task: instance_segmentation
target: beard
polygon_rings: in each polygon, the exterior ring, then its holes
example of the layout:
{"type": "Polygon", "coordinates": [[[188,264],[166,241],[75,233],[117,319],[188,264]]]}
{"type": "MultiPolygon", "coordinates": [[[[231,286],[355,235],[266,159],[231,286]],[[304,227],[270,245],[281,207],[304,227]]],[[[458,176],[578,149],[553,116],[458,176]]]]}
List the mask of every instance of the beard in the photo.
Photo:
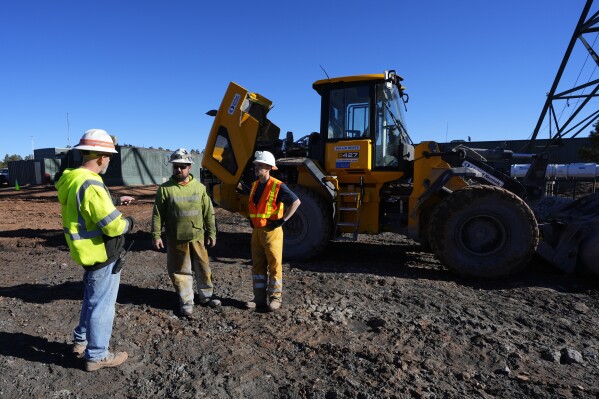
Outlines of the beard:
{"type": "Polygon", "coordinates": [[[185,181],[186,177],[184,174],[174,174],[173,177],[174,180],[178,182],[182,182],[185,181]]]}

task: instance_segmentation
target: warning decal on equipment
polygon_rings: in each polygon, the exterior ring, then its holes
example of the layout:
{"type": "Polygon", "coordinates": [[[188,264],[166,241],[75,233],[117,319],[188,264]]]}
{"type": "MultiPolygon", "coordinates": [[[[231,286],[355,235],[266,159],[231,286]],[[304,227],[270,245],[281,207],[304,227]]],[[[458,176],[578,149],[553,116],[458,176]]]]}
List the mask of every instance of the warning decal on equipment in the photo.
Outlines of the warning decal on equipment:
{"type": "Polygon", "coordinates": [[[241,97],[240,94],[235,94],[235,95],[231,104],[228,109],[228,113],[231,115],[233,114],[238,103],[241,97]]]}
{"type": "Polygon", "coordinates": [[[488,181],[494,185],[500,187],[504,186],[504,182],[494,176],[490,175],[490,174],[479,167],[474,165],[468,161],[464,161],[462,165],[462,166],[474,169],[482,174],[482,178],[488,181]]]}
{"type": "Polygon", "coordinates": [[[336,169],[350,168],[350,164],[358,161],[358,159],[344,159],[342,160],[337,160],[335,164],[336,169]]]}

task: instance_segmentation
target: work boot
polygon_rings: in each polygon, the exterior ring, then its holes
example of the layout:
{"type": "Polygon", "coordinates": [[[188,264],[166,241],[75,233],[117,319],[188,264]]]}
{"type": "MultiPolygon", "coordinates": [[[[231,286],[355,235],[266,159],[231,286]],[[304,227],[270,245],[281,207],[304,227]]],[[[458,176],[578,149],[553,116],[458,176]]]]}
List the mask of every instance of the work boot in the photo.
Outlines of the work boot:
{"type": "Polygon", "coordinates": [[[258,288],[254,287],[253,290],[254,298],[250,301],[244,303],[244,307],[251,310],[265,308],[267,305],[267,297],[265,288],[258,288]]]}
{"type": "Polygon", "coordinates": [[[244,304],[244,308],[247,309],[252,310],[256,309],[265,308],[266,306],[266,302],[264,301],[257,301],[255,298],[250,301],[245,302],[244,304]]]}
{"type": "Polygon", "coordinates": [[[270,300],[268,307],[271,312],[273,312],[281,308],[282,302],[281,298],[273,297],[271,297],[270,300]]]}
{"type": "Polygon", "coordinates": [[[127,352],[122,352],[112,353],[108,352],[110,353],[103,359],[99,361],[95,362],[90,361],[86,361],[85,370],[89,372],[98,370],[104,368],[112,367],[116,367],[120,365],[127,360],[128,356],[127,352]]]}
{"type": "Polygon", "coordinates": [[[219,299],[213,296],[214,297],[208,298],[207,298],[203,301],[199,303],[204,306],[208,305],[212,308],[215,308],[220,307],[222,303],[221,302],[219,299]]]}
{"type": "Polygon", "coordinates": [[[70,348],[71,353],[77,358],[83,358],[85,350],[86,350],[86,344],[82,343],[73,343],[70,348]]]}
{"type": "Polygon", "coordinates": [[[179,311],[181,317],[188,318],[192,318],[193,316],[193,305],[185,304],[187,305],[181,305],[179,311]]]}

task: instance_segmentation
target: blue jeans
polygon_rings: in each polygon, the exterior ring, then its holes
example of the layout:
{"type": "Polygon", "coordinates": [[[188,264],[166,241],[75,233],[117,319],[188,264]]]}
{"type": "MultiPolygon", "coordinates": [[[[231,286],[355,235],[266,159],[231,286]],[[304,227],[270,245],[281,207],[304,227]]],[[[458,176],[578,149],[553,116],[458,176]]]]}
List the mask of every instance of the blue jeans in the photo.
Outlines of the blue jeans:
{"type": "Polygon", "coordinates": [[[87,344],[85,355],[85,359],[89,361],[99,361],[105,358],[108,354],[109,341],[111,337],[115,312],[115,305],[120,282],[120,272],[116,274],[112,274],[114,262],[96,271],[85,271],[83,276],[84,288],[84,294],[80,317],[79,324],[74,331],[74,343],[87,344]]]}

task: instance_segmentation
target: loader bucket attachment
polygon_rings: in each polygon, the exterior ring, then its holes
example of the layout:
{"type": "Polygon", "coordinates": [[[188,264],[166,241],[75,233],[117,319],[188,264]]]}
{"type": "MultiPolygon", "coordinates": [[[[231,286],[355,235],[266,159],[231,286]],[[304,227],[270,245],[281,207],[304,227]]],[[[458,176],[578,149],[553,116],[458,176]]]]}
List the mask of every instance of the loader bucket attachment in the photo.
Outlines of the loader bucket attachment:
{"type": "Polygon", "coordinates": [[[591,273],[599,277],[599,268],[597,260],[599,256],[599,191],[568,203],[551,211],[541,226],[543,238],[536,253],[562,271],[569,273],[577,270],[591,273]]]}

